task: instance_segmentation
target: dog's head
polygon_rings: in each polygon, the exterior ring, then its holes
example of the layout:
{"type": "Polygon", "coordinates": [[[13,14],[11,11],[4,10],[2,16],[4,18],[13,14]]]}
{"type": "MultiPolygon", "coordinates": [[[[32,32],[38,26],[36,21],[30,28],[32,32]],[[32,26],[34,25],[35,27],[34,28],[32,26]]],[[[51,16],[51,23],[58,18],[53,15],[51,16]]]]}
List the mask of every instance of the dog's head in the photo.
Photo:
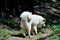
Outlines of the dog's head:
{"type": "Polygon", "coordinates": [[[46,26],[45,21],[46,23],[46,19],[42,17],[40,20],[39,26],[40,24],[41,27],[45,27],[46,26]]]}
{"type": "Polygon", "coordinates": [[[46,21],[45,17],[42,21],[42,26],[45,27],[46,25],[45,23],[46,21]]]}

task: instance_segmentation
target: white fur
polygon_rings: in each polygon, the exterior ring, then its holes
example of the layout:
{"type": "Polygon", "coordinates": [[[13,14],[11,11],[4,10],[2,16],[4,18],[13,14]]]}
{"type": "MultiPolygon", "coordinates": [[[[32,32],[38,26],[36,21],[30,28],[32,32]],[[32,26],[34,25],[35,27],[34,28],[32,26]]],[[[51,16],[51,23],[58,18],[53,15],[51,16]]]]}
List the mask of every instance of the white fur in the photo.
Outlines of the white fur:
{"type": "Polygon", "coordinates": [[[25,11],[21,13],[23,14],[20,15],[20,19],[21,17],[24,21],[25,19],[25,17],[26,19],[28,15],[30,19],[32,15],[32,13],[31,12],[25,11]]]}
{"type": "Polygon", "coordinates": [[[32,15],[32,19],[31,20],[33,27],[34,30],[37,35],[37,27],[40,28],[43,26],[45,26],[45,21],[42,21],[46,19],[41,16],[37,15],[32,15]]]}
{"type": "Polygon", "coordinates": [[[37,15],[32,15],[32,19],[30,20],[32,20],[32,24],[36,25],[41,24],[44,26],[45,26],[45,22],[44,21],[42,21],[46,19],[41,16],[37,15]]]}
{"type": "Polygon", "coordinates": [[[41,16],[37,15],[32,15],[32,13],[27,11],[26,11],[22,13],[20,17],[21,19],[21,25],[20,25],[23,30],[27,31],[29,36],[31,37],[30,33],[32,29],[33,30],[34,30],[37,35],[37,27],[38,25],[42,25],[45,26],[45,22],[42,20],[46,20],[41,16]],[[29,16],[30,20],[29,23],[27,17],[29,16]],[[33,25],[33,26],[32,27],[32,25],[33,25]]]}
{"type": "MultiPolygon", "coordinates": [[[[27,20],[28,17],[30,21],[32,15],[32,14],[33,13],[26,11],[22,13],[20,17],[21,19],[21,25],[20,25],[23,30],[27,31],[29,36],[31,37],[30,33],[31,31],[31,23],[32,25],[31,21],[28,22],[28,18],[27,20]]],[[[25,33],[24,34],[25,36],[25,33]]]]}

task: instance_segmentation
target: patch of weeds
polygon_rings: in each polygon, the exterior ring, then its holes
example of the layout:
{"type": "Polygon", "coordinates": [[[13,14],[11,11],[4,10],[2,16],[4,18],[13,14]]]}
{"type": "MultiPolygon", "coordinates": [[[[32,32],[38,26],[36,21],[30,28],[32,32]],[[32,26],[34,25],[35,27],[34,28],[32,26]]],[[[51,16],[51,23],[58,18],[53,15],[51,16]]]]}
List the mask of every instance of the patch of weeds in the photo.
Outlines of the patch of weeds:
{"type": "Polygon", "coordinates": [[[55,33],[59,33],[60,31],[60,25],[52,25],[52,28],[55,33]]]}
{"type": "Polygon", "coordinates": [[[59,36],[58,35],[54,35],[49,37],[45,40],[59,40],[59,36]]]}
{"type": "Polygon", "coordinates": [[[0,29],[0,39],[3,40],[8,40],[9,36],[10,38],[11,32],[11,31],[3,29],[0,29]]]}
{"type": "Polygon", "coordinates": [[[21,34],[25,33],[25,31],[21,29],[19,30],[19,34],[21,34]]]}
{"type": "Polygon", "coordinates": [[[7,25],[12,26],[16,23],[13,18],[8,19],[4,18],[2,18],[3,23],[7,25]]]}
{"type": "Polygon", "coordinates": [[[42,37],[42,33],[40,31],[37,35],[37,38],[41,38],[42,37]]]}
{"type": "Polygon", "coordinates": [[[54,32],[50,35],[52,36],[50,36],[45,40],[59,40],[60,38],[59,33],[60,35],[60,25],[55,25],[53,24],[49,26],[49,28],[50,26],[53,31],[54,32]]]}

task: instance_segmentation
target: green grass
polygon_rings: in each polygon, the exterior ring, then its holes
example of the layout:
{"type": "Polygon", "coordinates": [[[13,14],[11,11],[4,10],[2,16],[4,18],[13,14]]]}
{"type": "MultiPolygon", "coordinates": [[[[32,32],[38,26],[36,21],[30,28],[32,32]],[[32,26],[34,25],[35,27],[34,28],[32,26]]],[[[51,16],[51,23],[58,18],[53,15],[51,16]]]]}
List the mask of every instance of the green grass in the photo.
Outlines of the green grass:
{"type": "Polygon", "coordinates": [[[60,25],[56,25],[52,24],[53,25],[46,25],[49,27],[53,30],[53,34],[52,32],[51,36],[50,36],[45,40],[59,40],[60,38],[60,25]]]}
{"type": "Polygon", "coordinates": [[[11,32],[9,30],[1,29],[0,30],[0,40],[8,40],[9,36],[10,38],[11,32]]]}
{"type": "Polygon", "coordinates": [[[59,36],[58,35],[54,35],[49,37],[45,40],[59,40],[59,36]]]}
{"type": "Polygon", "coordinates": [[[4,18],[2,18],[3,23],[7,25],[12,26],[16,23],[14,19],[12,18],[8,19],[4,18]]]}

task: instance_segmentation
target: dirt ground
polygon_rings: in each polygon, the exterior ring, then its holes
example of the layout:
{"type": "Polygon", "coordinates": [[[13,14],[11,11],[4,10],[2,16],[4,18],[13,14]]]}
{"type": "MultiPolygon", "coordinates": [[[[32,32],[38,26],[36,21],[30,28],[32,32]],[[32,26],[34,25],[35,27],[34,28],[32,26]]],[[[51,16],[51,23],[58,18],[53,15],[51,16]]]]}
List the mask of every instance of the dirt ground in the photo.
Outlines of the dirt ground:
{"type": "Polygon", "coordinates": [[[32,38],[26,37],[25,38],[21,37],[16,37],[18,36],[14,37],[16,36],[12,36],[7,40],[45,40],[47,36],[49,36],[52,32],[52,30],[50,29],[46,29],[45,28],[44,33],[39,32],[38,34],[33,36],[32,38]]]}

